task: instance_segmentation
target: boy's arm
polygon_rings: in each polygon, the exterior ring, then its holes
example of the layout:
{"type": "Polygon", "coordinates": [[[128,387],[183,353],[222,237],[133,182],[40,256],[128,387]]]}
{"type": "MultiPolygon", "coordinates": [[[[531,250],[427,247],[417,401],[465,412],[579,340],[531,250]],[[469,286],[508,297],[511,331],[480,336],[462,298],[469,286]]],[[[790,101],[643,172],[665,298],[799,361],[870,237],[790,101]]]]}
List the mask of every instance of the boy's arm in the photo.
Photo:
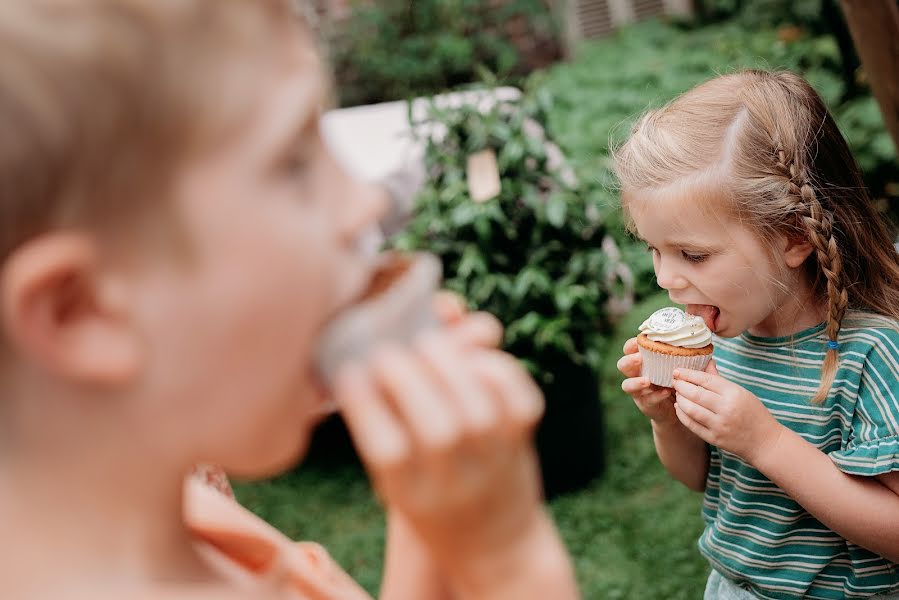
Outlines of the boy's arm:
{"type": "Polygon", "coordinates": [[[396,511],[389,511],[387,519],[387,543],[384,575],[379,600],[451,600],[453,597],[445,580],[424,545],[414,532],[408,522],[396,511]]]}
{"type": "Polygon", "coordinates": [[[657,455],[665,468],[672,476],[693,491],[702,492],[705,488],[709,467],[709,449],[707,444],[683,425],[676,417],[668,420],[652,420],[653,437],[657,455]]]}

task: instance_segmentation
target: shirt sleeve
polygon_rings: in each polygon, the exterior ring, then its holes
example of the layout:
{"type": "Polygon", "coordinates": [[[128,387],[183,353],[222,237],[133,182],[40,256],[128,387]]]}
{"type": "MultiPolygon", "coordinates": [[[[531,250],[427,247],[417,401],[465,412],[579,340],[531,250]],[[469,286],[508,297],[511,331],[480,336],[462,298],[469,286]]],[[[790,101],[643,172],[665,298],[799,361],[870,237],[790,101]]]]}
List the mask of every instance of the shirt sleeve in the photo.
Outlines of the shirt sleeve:
{"type": "Polygon", "coordinates": [[[899,331],[891,329],[875,329],[871,333],[875,340],[864,361],[848,441],[844,448],[830,454],[831,459],[843,471],[851,475],[873,476],[899,470],[899,331]]]}

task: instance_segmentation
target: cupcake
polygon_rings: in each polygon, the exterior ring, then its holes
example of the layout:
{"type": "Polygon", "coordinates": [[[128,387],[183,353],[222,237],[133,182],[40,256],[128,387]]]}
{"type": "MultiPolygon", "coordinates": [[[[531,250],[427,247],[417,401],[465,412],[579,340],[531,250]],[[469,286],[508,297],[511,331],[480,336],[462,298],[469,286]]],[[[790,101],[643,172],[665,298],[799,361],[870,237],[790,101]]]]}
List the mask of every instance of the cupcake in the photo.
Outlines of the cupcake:
{"type": "Polygon", "coordinates": [[[687,314],[678,308],[668,307],[659,310],[652,314],[639,328],[641,332],[637,338],[638,348],[642,358],[641,376],[646,377],[654,384],[663,387],[673,387],[672,372],[679,367],[703,371],[712,357],[713,348],[711,332],[701,317],[687,314]]]}
{"type": "Polygon", "coordinates": [[[325,329],[316,348],[316,360],[319,374],[326,387],[330,387],[337,370],[346,360],[363,357],[378,340],[408,341],[419,331],[437,325],[439,321],[433,309],[433,297],[441,281],[442,269],[439,258],[425,253],[405,254],[391,251],[383,256],[367,288],[358,300],[340,314],[325,329]]]}

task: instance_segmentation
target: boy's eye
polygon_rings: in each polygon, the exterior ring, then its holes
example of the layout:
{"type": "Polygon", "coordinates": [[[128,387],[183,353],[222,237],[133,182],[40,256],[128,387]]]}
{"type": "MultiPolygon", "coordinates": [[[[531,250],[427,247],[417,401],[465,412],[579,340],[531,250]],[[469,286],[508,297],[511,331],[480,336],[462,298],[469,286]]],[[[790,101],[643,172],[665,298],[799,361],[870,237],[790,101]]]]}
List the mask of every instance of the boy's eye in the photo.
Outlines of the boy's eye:
{"type": "Polygon", "coordinates": [[[685,260],[692,263],[702,263],[708,259],[709,255],[705,254],[692,253],[685,251],[681,251],[682,255],[685,260]]]}
{"type": "Polygon", "coordinates": [[[654,247],[650,245],[647,242],[646,246],[647,250],[651,253],[654,254],[658,252],[658,250],[654,247]]]}

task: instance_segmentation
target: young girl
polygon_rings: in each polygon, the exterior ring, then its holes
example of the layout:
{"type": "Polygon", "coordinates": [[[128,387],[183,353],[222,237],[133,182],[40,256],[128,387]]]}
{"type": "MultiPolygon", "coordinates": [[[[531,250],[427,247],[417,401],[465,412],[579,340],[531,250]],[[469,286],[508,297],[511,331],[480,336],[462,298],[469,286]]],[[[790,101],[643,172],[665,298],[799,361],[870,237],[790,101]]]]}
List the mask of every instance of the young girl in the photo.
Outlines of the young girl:
{"type": "MultiPolygon", "coordinates": [[[[364,290],[373,269],[360,241],[381,213],[380,197],[345,177],[325,149],[317,126],[327,87],[311,45],[285,0],[7,0],[0,4],[0,384],[0,523],[4,550],[0,568],[0,597],[13,599],[48,598],[295,598],[349,600],[368,597],[317,545],[292,543],[223,496],[193,481],[184,492],[184,478],[196,464],[214,464],[239,477],[262,477],[280,472],[300,459],[323,403],[313,357],[321,330],[364,290]]],[[[383,598],[577,598],[569,560],[540,502],[539,481],[530,434],[542,407],[538,390],[514,360],[496,350],[498,327],[483,315],[471,315],[405,344],[386,345],[337,372],[332,392],[390,517],[383,598]]]]}
{"type": "Polygon", "coordinates": [[[628,341],[618,367],[627,377],[622,386],[651,421],[658,457],[673,476],[691,488],[705,491],[703,514],[706,526],[698,546],[713,567],[705,598],[899,598],[899,328],[899,259],[884,224],[874,209],[845,142],[816,92],[793,73],[749,71],[715,78],[641,118],[615,157],[624,208],[636,233],[652,251],[657,280],[673,301],[702,316],[715,334],[714,360],[706,372],[676,371],[673,390],[653,387],[641,376],[635,340],[628,341]]]}

